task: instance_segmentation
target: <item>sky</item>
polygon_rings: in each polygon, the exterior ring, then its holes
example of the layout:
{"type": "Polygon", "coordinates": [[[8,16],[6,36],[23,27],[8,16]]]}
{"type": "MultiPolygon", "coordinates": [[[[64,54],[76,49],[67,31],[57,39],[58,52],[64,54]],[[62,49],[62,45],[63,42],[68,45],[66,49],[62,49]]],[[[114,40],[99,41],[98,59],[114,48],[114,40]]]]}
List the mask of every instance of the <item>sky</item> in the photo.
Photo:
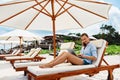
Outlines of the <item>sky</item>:
{"type": "MultiPolygon", "coordinates": [[[[112,4],[112,6],[109,12],[109,17],[110,15],[109,21],[104,22],[96,24],[86,28],[82,29],[79,29],[75,30],[77,29],[73,30],[75,29],[69,30],[65,30],[59,31],[56,33],[60,34],[64,34],[63,33],[65,34],[72,33],[81,33],[85,32],[89,34],[90,36],[96,34],[100,33],[101,32],[100,28],[102,24],[108,24],[113,25],[116,30],[119,31],[120,31],[120,4],[119,6],[120,0],[97,0],[100,1],[106,2],[112,4]]],[[[35,31],[30,31],[38,34],[41,36],[44,36],[49,34],[53,34],[49,31],[46,31],[39,30],[35,31]]],[[[14,30],[13,28],[4,27],[0,26],[0,34],[3,34],[9,31],[14,30]]],[[[0,3],[3,3],[7,1],[11,1],[9,0],[0,0],[0,3]]]]}

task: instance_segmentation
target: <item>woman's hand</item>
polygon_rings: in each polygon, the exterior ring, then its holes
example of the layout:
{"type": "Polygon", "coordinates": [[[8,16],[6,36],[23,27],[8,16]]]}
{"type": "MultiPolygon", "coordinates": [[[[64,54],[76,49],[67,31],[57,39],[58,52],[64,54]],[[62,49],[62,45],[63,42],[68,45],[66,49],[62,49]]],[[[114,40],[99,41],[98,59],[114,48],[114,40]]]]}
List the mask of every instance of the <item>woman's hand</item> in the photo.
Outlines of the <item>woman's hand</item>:
{"type": "Polygon", "coordinates": [[[84,55],[83,54],[79,54],[78,57],[83,58],[84,58],[84,55]]]}

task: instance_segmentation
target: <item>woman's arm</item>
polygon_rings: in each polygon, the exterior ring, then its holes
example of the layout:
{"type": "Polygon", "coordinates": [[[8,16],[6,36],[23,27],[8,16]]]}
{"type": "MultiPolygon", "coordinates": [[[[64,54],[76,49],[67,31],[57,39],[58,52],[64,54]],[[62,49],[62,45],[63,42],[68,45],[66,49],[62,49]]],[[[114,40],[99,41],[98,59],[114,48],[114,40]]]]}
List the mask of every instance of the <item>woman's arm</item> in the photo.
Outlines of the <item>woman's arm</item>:
{"type": "Polygon", "coordinates": [[[87,56],[83,54],[79,54],[78,57],[84,58],[94,61],[98,60],[97,59],[97,58],[93,56],[87,56]]]}

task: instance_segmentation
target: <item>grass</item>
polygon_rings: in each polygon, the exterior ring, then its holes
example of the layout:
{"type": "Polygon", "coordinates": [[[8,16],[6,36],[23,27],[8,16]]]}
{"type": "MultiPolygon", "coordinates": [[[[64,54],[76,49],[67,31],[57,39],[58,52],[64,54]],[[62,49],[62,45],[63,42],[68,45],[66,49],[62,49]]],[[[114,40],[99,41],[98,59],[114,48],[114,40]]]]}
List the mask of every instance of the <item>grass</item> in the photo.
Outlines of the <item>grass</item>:
{"type": "Polygon", "coordinates": [[[53,52],[53,50],[42,49],[40,53],[41,54],[48,54],[53,52]]]}
{"type": "Polygon", "coordinates": [[[109,55],[115,55],[120,54],[120,45],[109,45],[106,50],[106,53],[109,55]]]}
{"type": "MultiPolygon", "coordinates": [[[[106,54],[109,55],[116,55],[120,54],[120,45],[108,45],[108,46],[106,50],[106,54]]],[[[75,48],[76,49],[74,49],[76,54],[79,54],[81,49],[81,45],[77,45],[76,43],[75,48]]],[[[53,50],[44,50],[44,49],[39,53],[42,54],[46,54],[53,53],[53,50]]],[[[57,50],[58,52],[58,49],[57,50]]]]}

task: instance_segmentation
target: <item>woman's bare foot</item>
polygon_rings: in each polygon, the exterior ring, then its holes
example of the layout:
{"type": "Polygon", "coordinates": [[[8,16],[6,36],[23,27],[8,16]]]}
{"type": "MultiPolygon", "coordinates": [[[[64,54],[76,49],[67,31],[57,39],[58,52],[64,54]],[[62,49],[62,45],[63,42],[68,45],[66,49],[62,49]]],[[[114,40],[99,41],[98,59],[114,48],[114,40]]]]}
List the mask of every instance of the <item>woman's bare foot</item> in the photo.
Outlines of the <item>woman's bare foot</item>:
{"type": "Polygon", "coordinates": [[[49,63],[47,64],[43,64],[38,67],[42,68],[52,68],[52,67],[49,63]]]}

